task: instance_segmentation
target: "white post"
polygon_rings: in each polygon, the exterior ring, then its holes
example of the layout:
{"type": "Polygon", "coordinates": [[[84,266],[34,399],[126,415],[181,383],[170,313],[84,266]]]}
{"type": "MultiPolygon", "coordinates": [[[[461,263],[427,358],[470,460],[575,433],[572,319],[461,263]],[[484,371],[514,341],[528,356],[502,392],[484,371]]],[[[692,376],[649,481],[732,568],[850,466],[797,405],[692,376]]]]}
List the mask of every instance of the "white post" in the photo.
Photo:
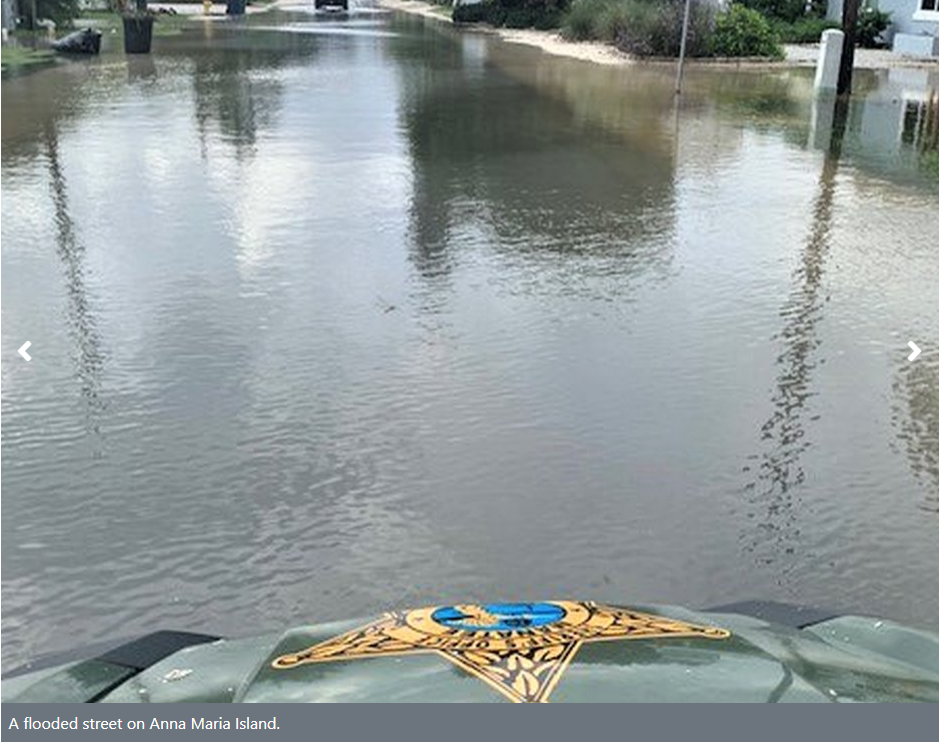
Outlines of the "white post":
{"type": "Polygon", "coordinates": [[[816,90],[837,90],[840,64],[844,41],[844,34],[841,30],[830,29],[823,32],[821,39],[819,55],[817,63],[814,86],[816,90]]]}

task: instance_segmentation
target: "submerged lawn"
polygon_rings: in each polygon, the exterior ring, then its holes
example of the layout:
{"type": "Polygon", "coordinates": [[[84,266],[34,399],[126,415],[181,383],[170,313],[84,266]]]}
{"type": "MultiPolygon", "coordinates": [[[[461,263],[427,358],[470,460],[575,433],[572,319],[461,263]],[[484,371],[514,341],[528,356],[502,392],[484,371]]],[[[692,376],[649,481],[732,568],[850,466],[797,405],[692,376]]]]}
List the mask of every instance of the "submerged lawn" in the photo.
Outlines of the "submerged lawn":
{"type": "Polygon", "coordinates": [[[54,62],[54,53],[50,50],[38,50],[4,44],[0,56],[2,60],[2,72],[7,73],[52,63],[54,62]]]}

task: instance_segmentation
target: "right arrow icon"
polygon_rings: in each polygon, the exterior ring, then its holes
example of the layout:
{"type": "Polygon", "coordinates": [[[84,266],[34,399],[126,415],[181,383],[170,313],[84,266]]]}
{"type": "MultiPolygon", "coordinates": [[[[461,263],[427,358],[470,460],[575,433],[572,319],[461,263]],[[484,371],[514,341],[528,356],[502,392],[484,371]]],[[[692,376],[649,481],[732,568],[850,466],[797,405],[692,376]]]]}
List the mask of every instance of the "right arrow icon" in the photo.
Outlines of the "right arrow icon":
{"type": "Polygon", "coordinates": [[[921,350],[914,342],[910,341],[908,345],[913,351],[908,357],[908,361],[912,361],[916,359],[921,352],[921,350]]]}

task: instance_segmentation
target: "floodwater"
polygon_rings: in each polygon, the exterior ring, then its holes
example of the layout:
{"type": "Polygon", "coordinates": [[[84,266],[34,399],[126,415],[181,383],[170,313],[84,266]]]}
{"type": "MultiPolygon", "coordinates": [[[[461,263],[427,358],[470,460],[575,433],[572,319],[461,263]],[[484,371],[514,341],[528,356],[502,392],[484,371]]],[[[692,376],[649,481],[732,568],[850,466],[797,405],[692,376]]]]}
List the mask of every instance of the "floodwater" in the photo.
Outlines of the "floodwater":
{"type": "Polygon", "coordinates": [[[127,59],[107,35],[102,55],[3,80],[2,91],[3,660],[7,667],[40,654],[159,628],[185,628],[236,635],[420,604],[561,597],[705,606],[751,598],[770,598],[872,613],[939,628],[939,177],[939,71],[861,72],[847,121],[811,96],[812,71],[707,69],[689,73],[684,108],[675,113],[671,67],[609,68],[559,58],[424,20],[375,12],[323,19],[297,8],[240,22],[211,22],[156,39],[152,56],[127,59]],[[30,339],[31,363],[15,354],[30,339]],[[908,363],[911,339],[924,353],[908,363]]]}

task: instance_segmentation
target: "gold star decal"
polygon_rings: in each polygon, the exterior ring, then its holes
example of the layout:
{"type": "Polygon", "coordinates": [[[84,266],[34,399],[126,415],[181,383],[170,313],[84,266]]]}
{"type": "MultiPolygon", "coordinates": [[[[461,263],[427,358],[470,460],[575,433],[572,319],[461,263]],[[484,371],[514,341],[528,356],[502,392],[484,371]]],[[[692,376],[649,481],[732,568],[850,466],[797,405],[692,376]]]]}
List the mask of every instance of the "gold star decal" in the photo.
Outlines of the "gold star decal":
{"type": "Polygon", "coordinates": [[[280,656],[272,662],[273,669],[284,670],[306,664],[425,652],[435,652],[515,702],[546,702],[569,664],[584,643],[604,641],[678,637],[725,639],[731,635],[728,630],[692,624],[665,617],[589,602],[558,601],[530,604],[459,605],[441,608],[425,608],[399,613],[389,613],[372,623],[297,652],[280,656]]]}

